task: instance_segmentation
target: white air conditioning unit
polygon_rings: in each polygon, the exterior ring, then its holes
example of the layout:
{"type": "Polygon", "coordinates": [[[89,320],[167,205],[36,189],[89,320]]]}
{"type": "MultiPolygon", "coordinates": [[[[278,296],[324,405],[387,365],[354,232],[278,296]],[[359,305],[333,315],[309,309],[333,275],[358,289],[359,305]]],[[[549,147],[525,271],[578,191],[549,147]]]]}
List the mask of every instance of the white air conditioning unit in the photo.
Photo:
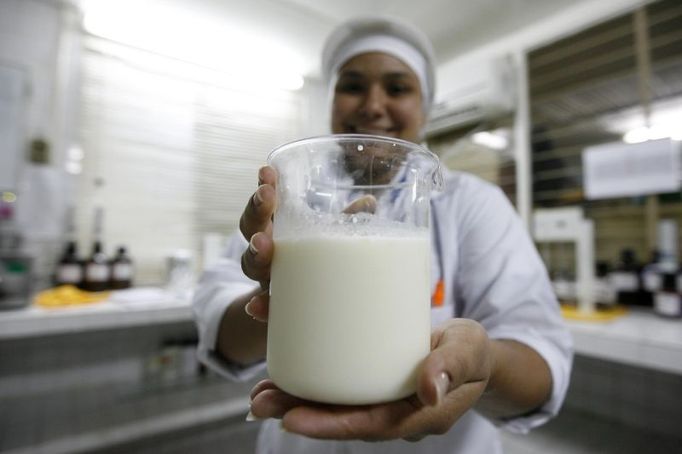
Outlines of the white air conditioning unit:
{"type": "Polygon", "coordinates": [[[472,125],[499,118],[509,114],[514,111],[516,103],[516,76],[515,67],[511,56],[504,56],[490,59],[475,65],[462,65],[453,76],[449,76],[447,80],[440,83],[445,86],[444,94],[436,99],[426,130],[427,137],[444,131],[472,125]]]}

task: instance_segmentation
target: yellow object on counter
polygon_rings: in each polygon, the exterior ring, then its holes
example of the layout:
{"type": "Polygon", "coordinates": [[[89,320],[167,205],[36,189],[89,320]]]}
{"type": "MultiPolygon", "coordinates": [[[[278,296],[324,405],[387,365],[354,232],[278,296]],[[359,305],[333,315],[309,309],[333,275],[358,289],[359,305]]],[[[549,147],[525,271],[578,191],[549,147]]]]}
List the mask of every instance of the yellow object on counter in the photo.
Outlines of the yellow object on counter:
{"type": "Polygon", "coordinates": [[[611,307],[595,309],[593,312],[588,313],[580,311],[575,305],[561,304],[561,312],[564,318],[569,320],[584,321],[611,321],[626,314],[628,309],[620,305],[615,305],[611,307]]]}
{"type": "Polygon", "coordinates": [[[34,299],[34,304],[47,308],[58,308],[85,305],[99,302],[107,299],[110,292],[90,292],[81,290],[74,286],[70,285],[63,285],[43,291],[37,294],[34,299]]]}

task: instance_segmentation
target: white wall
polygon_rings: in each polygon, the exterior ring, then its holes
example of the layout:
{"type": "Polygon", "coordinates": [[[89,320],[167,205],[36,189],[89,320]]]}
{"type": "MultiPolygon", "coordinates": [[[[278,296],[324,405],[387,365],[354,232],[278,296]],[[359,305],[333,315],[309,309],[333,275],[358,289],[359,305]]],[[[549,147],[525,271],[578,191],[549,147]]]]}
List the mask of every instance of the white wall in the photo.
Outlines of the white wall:
{"type": "Polygon", "coordinates": [[[326,134],[330,133],[330,94],[325,83],[318,79],[314,78],[307,78],[301,91],[302,107],[301,129],[300,130],[302,137],[308,137],[326,134]]]}
{"type": "Polygon", "coordinates": [[[57,40],[59,33],[59,17],[57,9],[48,3],[34,0],[4,0],[0,5],[0,62],[4,65],[12,66],[23,70],[28,81],[26,114],[25,129],[27,135],[31,136],[37,133],[43,133],[48,129],[50,108],[53,95],[57,40]]]}
{"type": "Polygon", "coordinates": [[[55,0],[3,0],[0,4],[0,64],[16,67],[24,71],[27,79],[26,102],[24,129],[26,138],[40,136],[55,140],[58,133],[57,123],[63,112],[59,111],[61,95],[57,92],[64,70],[58,65],[58,59],[64,39],[63,30],[66,13],[69,9],[66,3],[55,0]]]}
{"type": "Polygon", "coordinates": [[[66,152],[74,132],[76,98],[78,94],[77,85],[78,20],[78,12],[68,1],[52,0],[2,0],[0,4],[0,65],[20,69],[25,75],[25,92],[24,114],[21,122],[22,132],[19,162],[19,172],[20,180],[25,169],[26,153],[30,141],[38,137],[46,139],[51,146],[51,167],[62,168],[66,152]]]}
{"type": "Polygon", "coordinates": [[[0,65],[18,69],[23,72],[25,83],[22,118],[18,121],[20,130],[19,144],[16,149],[17,173],[16,187],[8,188],[17,191],[16,220],[24,239],[24,252],[34,257],[34,273],[38,281],[46,281],[65,226],[64,217],[70,198],[70,177],[64,170],[65,154],[75,130],[74,126],[77,89],[77,26],[78,14],[68,1],[52,0],[1,0],[0,5],[0,65]],[[37,138],[47,139],[51,149],[51,157],[49,166],[35,166],[27,162],[28,143],[37,138]]]}

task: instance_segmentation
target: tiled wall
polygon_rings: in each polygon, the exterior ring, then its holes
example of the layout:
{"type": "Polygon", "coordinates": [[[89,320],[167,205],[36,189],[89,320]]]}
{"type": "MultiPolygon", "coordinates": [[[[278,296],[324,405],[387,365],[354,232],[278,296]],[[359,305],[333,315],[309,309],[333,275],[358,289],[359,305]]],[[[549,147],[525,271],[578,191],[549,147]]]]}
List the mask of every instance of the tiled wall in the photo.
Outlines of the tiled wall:
{"type": "Polygon", "coordinates": [[[576,409],[620,422],[627,425],[670,436],[680,437],[680,421],[682,421],[682,376],[610,362],[576,355],[571,383],[565,406],[570,409],[576,409]]]}

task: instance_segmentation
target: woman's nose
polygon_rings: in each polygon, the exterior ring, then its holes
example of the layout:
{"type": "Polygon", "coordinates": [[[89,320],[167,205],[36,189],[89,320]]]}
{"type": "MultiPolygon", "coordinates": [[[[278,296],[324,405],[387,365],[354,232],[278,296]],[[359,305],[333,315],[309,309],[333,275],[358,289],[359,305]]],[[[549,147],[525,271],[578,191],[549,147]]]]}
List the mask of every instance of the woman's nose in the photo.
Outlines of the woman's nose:
{"type": "Polygon", "coordinates": [[[375,118],[384,115],[386,111],[386,103],[387,99],[385,91],[380,86],[371,86],[367,92],[360,109],[361,114],[369,118],[375,118]]]}

